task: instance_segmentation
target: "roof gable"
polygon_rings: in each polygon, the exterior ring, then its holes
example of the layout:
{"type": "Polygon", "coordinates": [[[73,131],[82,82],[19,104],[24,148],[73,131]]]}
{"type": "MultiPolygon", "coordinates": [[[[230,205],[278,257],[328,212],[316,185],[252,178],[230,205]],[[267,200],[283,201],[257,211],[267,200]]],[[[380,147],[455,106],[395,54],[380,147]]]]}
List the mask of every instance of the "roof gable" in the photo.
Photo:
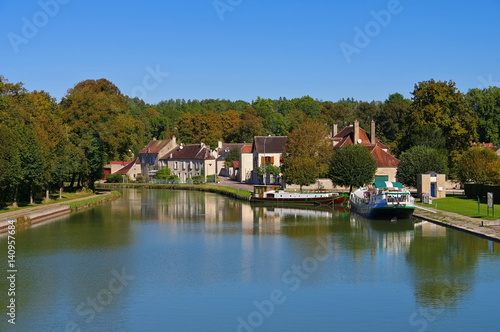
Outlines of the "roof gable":
{"type": "Polygon", "coordinates": [[[256,151],[258,153],[283,153],[288,137],[286,136],[255,136],[252,151],[256,151]]]}

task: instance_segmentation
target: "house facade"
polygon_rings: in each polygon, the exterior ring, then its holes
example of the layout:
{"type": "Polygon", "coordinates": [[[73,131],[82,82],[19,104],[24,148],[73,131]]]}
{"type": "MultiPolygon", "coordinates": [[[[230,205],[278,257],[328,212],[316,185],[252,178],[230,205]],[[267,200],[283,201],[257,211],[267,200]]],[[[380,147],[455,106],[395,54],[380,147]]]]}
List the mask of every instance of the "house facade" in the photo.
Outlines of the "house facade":
{"type": "Polygon", "coordinates": [[[168,167],[171,171],[171,175],[177,175],[181,182],[186,182],[186,179],[204,175],[207,176],[216,174],[216,159],[211,152],[209,146],[207,146],[203,143],[199,144],[186,145],[182,144],[172,149],[159,158],[159,168],[168,167]]]}
{"type": "Polygon", "coordinates": [[[331,140],[334,148],[336,148],[351,144],[359,144],[365,146],[370,151],[376,162],[378,167],[375,176],[375,180],[391,181],[395,183],[396,179],[397,167],[399,163],[398,159],[391,155],[389,147],[380,142],[376,137],[375,128],[375,123],[372,119],[370,126],[370,134],[359,127],[359,123],[356,119],[353,124],[344,128],[337,134],[337,125],[332,126],[332,134],[331,140]]]}
{"type": "Polygon", "coordinates": [[[253,159],[252,144],[244,144],[240,151],[239,170],[237,176],[237,180],[240,182],[251,182],[253,167],[253,159]]]}
{"type": "Polygon", "coordinates": [[[138,156],[133,162],[128,162],[126,165],[112,173],[113,174],[119,174],[123,176],[128,176],[129,180],[135,181],[138,176],[143,174],[142,173],[142,169],[140,159],[138,156]]]}
{"type": "Polygon", "coordinates": [[[265,163],[270,162],[275,166],[280,167],[282,163],[282,157],[288,137],[286,136],[255,136],[252,148],[253,160],[253,169],[254,171],[252,177],[253,183],[257,182],[257,177],[255,173],[255,170],[265,163]]]}
{"type": "Polygon", "coordinates": [[[172,135],[172,139],[158,140],[155,138],[147,144],[144,148],[140,150],[139,155],[141,166],[141,171],[143,176],[151,178],[155,176],[160,167],[160,157],[164,155],[169,151],[177,147],[176,137],[172,135]]]}

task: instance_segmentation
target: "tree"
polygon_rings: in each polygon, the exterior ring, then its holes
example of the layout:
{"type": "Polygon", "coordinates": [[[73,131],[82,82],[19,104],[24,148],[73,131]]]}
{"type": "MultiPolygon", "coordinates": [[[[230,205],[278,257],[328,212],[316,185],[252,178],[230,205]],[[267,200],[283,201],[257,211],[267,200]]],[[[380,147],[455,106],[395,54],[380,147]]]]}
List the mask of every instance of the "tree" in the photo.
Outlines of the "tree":
{"type": "Polygon", "coordinates": [[[398,181],[408,186],[415,187],[417,186],[417,178],[418,174],[424,174],[431,171],[442,174],[447,174],[448,170],[447,163],[447,156],[436,149],[424,146],[414,146],[409,150],[401,154],[399,164],[397,170],[397,177],[398,181]]]}
{"type": "Polygon", "coordinates": [[[472,147],[463,154],[458,162],[458,173],[457,171],[458,179],[463,183],[475,183],[484,184],[495,183],[499,176],[498,172],[500,161],[497,154],[492,150],[488,148],[472,147]]]}
{"type": "Polygon", "coordinates": [[[375,118],[377,130],[377,137],[383,141],[392,142],[397,139],[397,134],[402,130],[405,118],[407,117],[410,110],[411,100],[404,98],[400,93],[396,93],[390,95],[381,106],[378,116],[375,118]]]}
{"type": "Polygon", "coordinates": [[[224,163],[225,167],[233,167],[233,162],[235,161],[239,161],[240,157],[240,149],[238,148],[232,148],[228,153],[225,158],[225,162],[224,163]]]}
{"type": "Polygon", "coordinates": [[[401,152],[415,145],[422,145],[422,142],[416,141],[412,132],[441,131],[445,141],[445,146],[448,152],[448,164],[453,165],[464,151],[470,146],[470,141],[475,141],[477,138],[477,119],[472,109],[461,92],[457,90],[453,81],[445,82],[431,80],[416,84],[413,93],[413,102],[405,122],[404,128],[398,137],[398,150],[401,152]]]}
{"type": "Polygon", "coordinates": [[[302,186],[314,183],[319,176],[327,174],[328,168],[327,164],[332,152],[332,147],[327,139],[328,133],[328,129],[324,126],[318,125],[316,121],[308,120],[290,133],[286,142],[283,157],[283,163],[282,167],[283,177],[286,183],[298,184],[302,190],[302,186]]]}
{"type": "Polygon", "coordinates": [[[344,186],[348,186],[351,193],[353,188],[362,186],[373,181],[377,168],[375,160],[367,148],[361,145],[348,145],[335,149],[332,156],[329,161],[329,177],[335,185],[344,186]]]}
{"type": "Polygon", "coordinates": [[[471,89],[467,94],[467,98],[471,106],[478,118],[478,126],[479,142],[492,142],[496,147],[500,145],[500,87],[490,87],[482,90],[478,89],[471,89]]]}
{"type": "Polygon", "coordinates": [[[243,142],[252,142],[254,137],[255,136],[264,135],[263,119],[257,115],[256,109],[251,108],[247,108],[242,112],[241,117],[241,122],[240,124],[238,141],[243,142]]]}
{"type": "Polygon", "coordinates": [[[281,172],[280,168],[276,166],[272,163],[271,162],[267,162],[263,164],[262,164],[258,167],[256,171],[257,175],[261,178],[268,175],[273,175],[274,177],[278,176],[281,172]]]}

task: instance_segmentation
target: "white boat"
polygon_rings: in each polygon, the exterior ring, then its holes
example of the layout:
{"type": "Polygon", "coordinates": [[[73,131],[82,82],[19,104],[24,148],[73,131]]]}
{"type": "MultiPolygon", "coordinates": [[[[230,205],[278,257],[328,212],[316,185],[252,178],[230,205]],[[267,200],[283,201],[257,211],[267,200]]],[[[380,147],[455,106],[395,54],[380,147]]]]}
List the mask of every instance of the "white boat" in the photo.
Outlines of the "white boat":
{"type": "Polygon", "coordinates": [[[415,207],[414,199],[408,190],[404,188],[402,184],[397,182],[381,181],[376,181],[372,186],[360,188],[352,193],[350,198],[351,210],[368,218],[375,219],[380,219],[407,218],[411,217],[414,211],[415,207]]]}
{"type": "Polygon", "coordinates": [[[278,186],[270,185],[256,185],[254,188],[254,193],[251,199],[252,202],[259,203],[285,204],[300,205],[334,204],[343,204],[348,198],[348,194],[343,193],[318,191],[300,192],[288,192],[282,189],[278,186]]]}

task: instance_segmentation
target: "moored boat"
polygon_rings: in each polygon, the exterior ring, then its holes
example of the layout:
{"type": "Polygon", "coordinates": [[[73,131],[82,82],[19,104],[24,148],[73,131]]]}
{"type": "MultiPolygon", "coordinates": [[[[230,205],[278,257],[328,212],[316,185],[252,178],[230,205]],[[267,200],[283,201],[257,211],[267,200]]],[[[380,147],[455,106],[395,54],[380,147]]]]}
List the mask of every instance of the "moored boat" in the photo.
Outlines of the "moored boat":
{"type": "Polygon", "coordinates": [[[266,185],[258,185],[254,187],[254,192],[251,198],[251,202],[280,204],[303,205],[334,204],[342,204],[348,199],[348,195],[344,193],[318,191],[300,192],[290,192],[283,190],[280,186],[266,185]]]}
{"type": "Polygon", "coordinates": [[[402,184],[397,182],[381,181],[376,181],[372,186],[360,188],[351,194],[350,199],[351,210],[367,218],[376,219],[408,218],[412,216],[415,208],[414,199],[408,190],[404,188],[402,184]]]}

